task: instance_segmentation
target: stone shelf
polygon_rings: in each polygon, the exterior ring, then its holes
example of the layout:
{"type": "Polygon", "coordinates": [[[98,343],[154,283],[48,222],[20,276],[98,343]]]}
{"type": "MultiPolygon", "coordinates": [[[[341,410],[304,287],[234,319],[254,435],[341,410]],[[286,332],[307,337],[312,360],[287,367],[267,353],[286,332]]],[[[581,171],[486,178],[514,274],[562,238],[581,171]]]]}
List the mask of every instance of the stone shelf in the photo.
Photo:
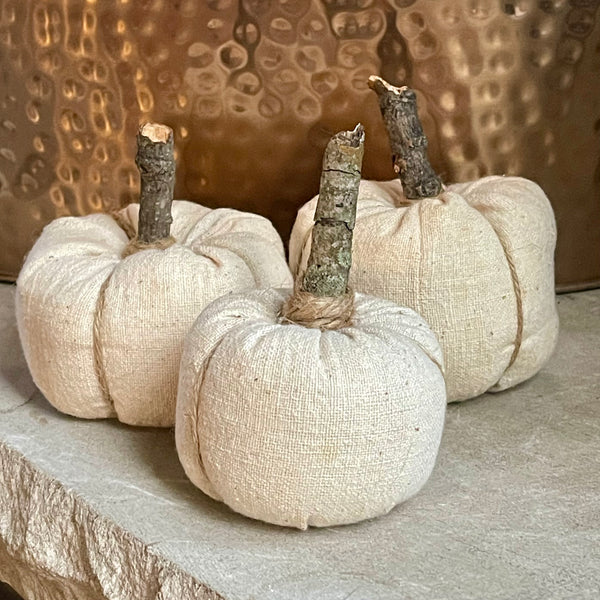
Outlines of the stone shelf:
{"type": "Polygon", "coordinates": [[[449,407],[439,461],[430,482],[418,496],[380,519],[358,525],[303,532],[270,526],[239,516],[204,496],[187,481],[175,453],[173,430],[137,429],[111,421],[83,422],[57,413],[34,388],[21,353],[13,317],[14,286],[0,285],[0,578],[30,600],[132,599],[323,600],[540,599],[597,599],[600,586],[600,290],[559,296],[562,336],[552,361],[537,377],[513,390],[449,407]]]}

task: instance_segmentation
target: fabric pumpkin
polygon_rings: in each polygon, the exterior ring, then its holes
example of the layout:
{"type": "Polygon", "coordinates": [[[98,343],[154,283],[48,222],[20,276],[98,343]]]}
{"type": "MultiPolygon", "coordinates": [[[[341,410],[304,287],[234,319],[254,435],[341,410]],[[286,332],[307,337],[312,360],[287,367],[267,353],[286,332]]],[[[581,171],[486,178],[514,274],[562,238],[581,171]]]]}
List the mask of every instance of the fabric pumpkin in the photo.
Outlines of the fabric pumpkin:
{"type": "Polygon", "coordinates": [[[291,290],[269,290],[221,297],[204,310],[187,337],[180,370],[175,438],[179,457],[190,480],[205,493],[245,515],[271,523],[300,528],[350,523],[382,515],[423,487],[433,468],[443,428],[446,401],[441,350],[432,332],[418,315],[391,302],[356,294],[353,325],[337,330],[322,331],[284,322],[279,315],[291,290]]]}
{"type": "MultiPolygon", "coordinates": [[[[473,182],[449,185],[438,197],[410,200],[405,197],[400,180],[385,182],[361,181],[354,235],[353,266],[349,283],[355,290],[382,297],[412,308],[424,317],[438,337],[444,351],[448,397],[450,402],[474,397],[488,390],[497,391],[511,387],[533,376],[549,358],[556,344],[558,329],[558,317],[555,304],[553,255],[556,241],[556,227],[550,203],[539,186],[523,178],[491,176],[473,182]]],[[[300,209],[290,239],[290,264],[293,272],[304,268],[310,249],[310,236],[317,197],[300,209]]]]}
{"type": "Polygon", "coordinates": [[[191,481],[206,493],[246,516],[280,525],[302,528],[345,524],[381,515],[422,488],[433,468],[442,432],[446,401],[441,349],[434,335],[420,316],[391,302],[352,292],[347,287],[365,131],[359,125],[353,132],[341,132],[332,138],[325,153],[311,257],[305,273],[296,279],[294,290],[271,289],[221,297],[204,310],[187,336],[181,364],[176,417],[176,442],[180,459],[191,481]]]}
{"type": "MultiPolygon", "coordinates": [[[[130,238],[111,216],[101,214],[61,218],[48,225],[28,256],[17,281],[17,320],[25,355],[35,382],[50,402],[60,411],[82,418],[115,417],[131,425],[170,426],[174,424],[178,367],[185,334],[201,310],[211,301],[224,294],[249,288],[290,284],[290,273],[285,262],[281,240],[269,221],[259,216],[228,209],[213,210],[185,201],[174,201],[172,207],[173,223],[171,232],[177,243],[164,249],[146,249],[121,258],[130,238]]],[[[137,232],[139,206],[134,203],[121,211],[117,218],[125,229],[137,232]]]]}

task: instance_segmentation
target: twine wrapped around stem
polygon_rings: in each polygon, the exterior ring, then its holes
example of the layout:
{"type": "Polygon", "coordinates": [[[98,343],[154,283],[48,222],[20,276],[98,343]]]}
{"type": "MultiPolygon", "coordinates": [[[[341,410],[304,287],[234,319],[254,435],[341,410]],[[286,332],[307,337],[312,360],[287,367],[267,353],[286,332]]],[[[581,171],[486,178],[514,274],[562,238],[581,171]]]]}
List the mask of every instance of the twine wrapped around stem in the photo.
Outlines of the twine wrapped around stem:
{"type": "Polygon", "coordinates": [[[311,293],[295,288],[294,292],[286,302],[283,313],[283,320],[310,328],[329,329],[337,329],[345,327],[351,324],[354,311],[354,293],[350,290],[340,296],[317,296],[311,293]]]}

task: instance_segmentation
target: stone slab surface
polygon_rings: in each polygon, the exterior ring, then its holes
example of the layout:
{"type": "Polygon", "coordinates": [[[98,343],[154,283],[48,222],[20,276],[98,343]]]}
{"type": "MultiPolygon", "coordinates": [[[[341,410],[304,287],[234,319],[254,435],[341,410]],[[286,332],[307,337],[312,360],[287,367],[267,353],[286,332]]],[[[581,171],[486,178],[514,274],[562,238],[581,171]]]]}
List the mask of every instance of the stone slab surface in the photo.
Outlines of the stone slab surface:
{"type": "Polygon", "coordinates": [[[513,390],[450,407],[438,463],[430,482],[419,495],[383,518],[356,525],[303,532],[269,526],[239,516],[206,497],[187,481],[176,457],[173,430],[137,429],[110,421],[84,422],[56,413],[34,387],[27,372],[14,324],[13,286],[0,285],[0,576],[28,599],[112,599],[343,600],[596,599],[600,597],[600,290],[559,296],[562,333],[558,349],[548,366],[535,378],[513,390]]]}

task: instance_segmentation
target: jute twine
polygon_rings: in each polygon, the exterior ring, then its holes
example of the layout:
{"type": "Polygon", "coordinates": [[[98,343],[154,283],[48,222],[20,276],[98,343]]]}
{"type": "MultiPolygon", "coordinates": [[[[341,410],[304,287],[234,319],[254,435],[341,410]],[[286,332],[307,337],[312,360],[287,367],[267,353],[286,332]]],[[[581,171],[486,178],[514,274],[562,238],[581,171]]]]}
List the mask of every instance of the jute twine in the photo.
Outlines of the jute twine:
{"type": "Polygon", "coordinates": [[[296,287],[292,295],[286,300],[280,315],[281,321],[293,323],[306,327],[327,330],[343,328],[351,325],[354,312],[354,293],[350,289],[343,295],[338,297],[318,296],[296,287]]]}
{"type": "MultiPolygon", "coordinates": [[[[93,327],[93,351],[95,372],[105,401],[111,405],[114,410],[114,402],[109,391],[107,377],[104,367],[103,352],[101,341],[101,331],[105,306],[105,294],[114,272],[114,269],[101,286],[94,314],[93,327]]],[[[120,211],[115,211],[109,214],[125,232],[130,239],[129,242],[123,251],[121,257],[125,258],[139,251],[149,249],[164,249],[169,247],[174,244],[176,240],[171,236],[153,243],[148,244],[137,239],[135,229],[129,220],[125,218],[120,211]]]]}
{"type": "Polygon", "coordinates": [[[168,238],[164,238],[151,243],[147,243],[140,240],[137,237],[130,240],[128,244],[123,251],[121,257],[125,258],[142,250],[155,249],[163,250],[173,245],[176,241],[174,237],[170,236],[168,238]]]}
{"type": "Polygon", "coordinates": [[[515,264],[512,256],[502,244],[509,267],[512,281],[514,289],[517,308],[517,329],[514,349],[508,365],[505,370],[505,372],[511,367],[516,360],[522,344],[524,324],[523,305],[522,292],[515,264]]]}
{"type": "Polygon", "coordinates": [[[125,258],[142,250],[153,249],[165,249],[173,245],[176,241],[174,237],[170,236],[152,243],[145,243],[137,238],[137,232],[130,220],[125,217],[121,211],[114,211],[109,214],[123,230],[130,240],[120,257],[125,258]]]}
{"type": "Polygon", "coordinates": [[[124,213],[120,210],[112,210],[109,214],[116,222],[126,234],[130,240],[136,237],[137,232],[129,219],[125,217],[124,213]]]}
{"type": "Polygon", "coordinates": [[[109,392],[107,378],[104,366],[101,338],[101,329],[105,304],[105,293],[114,272],[114,268],[100,288],[94,316],[93,327],[93,351],[95,372],[105,401],[111,405],[114,411],[114,403],[109,392]]]}

